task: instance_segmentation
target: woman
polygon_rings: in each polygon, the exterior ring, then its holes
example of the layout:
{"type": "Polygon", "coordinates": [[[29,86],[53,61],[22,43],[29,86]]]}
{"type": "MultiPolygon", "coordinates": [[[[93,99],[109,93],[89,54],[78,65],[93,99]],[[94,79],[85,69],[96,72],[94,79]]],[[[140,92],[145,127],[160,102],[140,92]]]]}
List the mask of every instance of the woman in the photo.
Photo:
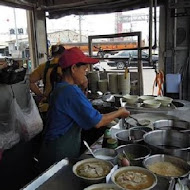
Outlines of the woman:
{"type": "MultiPolygon", "coordinates": [[[[53,68],[58,66],[58,63],[59,59],[64,51],[65,48],[63,46],[59,45],[53,45],[51,49],[52,54],[52,58],[51,60],[41,64],[30,74],[30,87],[31,91],[35,93],[40,99],[39,105],[39,109],[41,113],[46,113],[48,109],[48,102],[47,100],[52,89],[52,87],[50,81],[50,75],[52,71],[53,68]],[[38,81],[43,80],[43,82],[44,88],[42,92],[36,84],[38,81]]],[[[62,74],[60,68],[58,68],[57,71],[58,74],[62,74]]]]}
{"type": "Polygon", "coordinates": [[[121,108],[117,111],[112,112],[107,114],[101,114],[95,109],[92,106],[82,91],[78,86],[82,85],[86,80],[86,73],[88,69],[88,64],[94,64],[98,62],[98,60],[85,56],[81,50],[75,47],[70,49],[65,50],[59,61],[59,65],[61,66],[62,70],[62,81],[56,84],[50,100],[50,106],[49,110],[48,115],[47,125],[45,130],[44,139],[41,149],[39,158],[40,164],[42,170],[47,169],[51,165],[56,162],[66,157],[73,158],[78,158],[80,153],[81,135],[81,129],[87,130],[94,127],[99,128],[107,125],[113,120],[118,117],[126,117],[130,114],[125,108],[121,108]]]}

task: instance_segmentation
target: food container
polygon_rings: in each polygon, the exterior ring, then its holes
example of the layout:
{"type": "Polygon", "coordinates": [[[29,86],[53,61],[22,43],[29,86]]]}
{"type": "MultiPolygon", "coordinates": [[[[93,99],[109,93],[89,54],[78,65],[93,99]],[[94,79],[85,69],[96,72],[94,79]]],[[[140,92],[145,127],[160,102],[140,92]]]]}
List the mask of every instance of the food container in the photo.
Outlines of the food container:
{"type": "Polygon", "coordinates": [[[156,154],[158,155],[153,155],[147,158],[143,161],[143,165],[150,171],[156,174],[156,175],[164,178],[170,180],[168,190],[173,190],[174,188],[175,183],[175,179],[185,177],[189,174],[190,169],[190,165],[189,165],[182,159],[176,157],[163,154],[156,154]]]}
{"type": "Polygon", "coordinates": [[[190,150],[176,150],[174,151],[173,151],[172,155],[183,159],[184,160],[188,162],[189,165],[190,163],[190,150]]]}
{"type": "Polygon", "coordinates": [[[176,150],[183,149],[188,149],[186,148],[190,147],[190,135],[188,134],[179,132],[175,130],[154,130],[152,131],[147,133],[143,136],[145,144],[146,143],[151,148],[154,153],[159,153],[174,154],[172,153],[176,150]]]}
{"type": "Polygon", "coordinates": [[[135,95],[127,95],[122,97],[125,99],[126,99],[127,104],[133,105],[134,104],[138,102],[138,100],[139,96],[135,95]]]}
{"type": "Polygon", "coordinates": [[[165,129],[169,129],[178,130],[182,132],[186,130],[190,130],[190,126],[189,122],[181,120],[167,119],[169,120],[165,119],[167,120],[158,120],[153,123],[154,130],[155,129],[161,129],[161,130],[165,129]]]}
{"type": "Polygon", "coordinates": [[[142,130],[134,129],[130,129],[126,130],[122,130],[116,133],[115,135],[118,141],[118,144],[121,145],[136,143],[142,143],[143,141],[143,136],[146,132],[142,130]]]}
{"type": "Polygon", "coordinates": [[[101,149],[97,149],[93,151],[93,153],[95,157],[95,158],[104,160],[109,161],[111,161],[114,165],[117,161],[117,151],[113,149],[107,148],[99,148],[101,149]]]}
{"type": "MultiPolygon", "coordinates": [[[[182,177],[186,177],[189,173],[190,169],[190,165],[188,165],[186,161],[177,157],[163,154],[158,154],[150,156],[143,161],[143,165],[149,170],[157,175],[162,177],[169,178],[169,179],[173,177],[174,178],[182,177]],[[178,167],[181,170],[184,172],[180,174],[178,173],[180,172],[174,173],[176,172],[170,172],[171,170],[170,168],[171,166],[167,164],[170,163],[175,166],[177,167],[176,170],[175,168],[176,171],[178,167]],[[162,163],[165,162],[165,167],[163,167],[160,169],[161,166],[158,165],[158,163],[162,163]],[[154,168],[155,171],[153,171],[151,170],[154,170],[149,167],[154,165],[152,164],[156,164],[154,168]],[[172,175],[167,175],[166,171],[172,173],[172,175]],[[159,172],[159,174],[155,172],[156,171],[159,172]],[[167,170],[164,169],[167,167],[167,170]]],[[[173,168],[172,171],[174,171],[173,168]]]]}
{"type": "Polygon", "coordinates": [[[119,146],[116,150],[118,154],[118,156],[121,154],[123,154],[123,150],[124,151],[130,161],[130,165],[135,166],[142,166],[143,164],[142,165],[143,160],[149,156],[150,156],[151,152],[150,148],[146,146],[138,144],[129,144],[127,145],[123,145],[119,146]]]}
{"type": "Polygon", "coordinates": [[[114,190],[122,190],[115,185],[113,184],[100,183],[102,184],[95,184],[88,187],[83,190],[98,190],[96,189],[101,190],[99,189],[107,190],[111,190],[109,189],[114,190]]]}
{"type": "Polygon", "coordinates": [[[146,100],[152,100],[156,97],[149,95],[143,95],[139,97],[139,100],[141,103],[146,100]]]}
{"type": "Polygon", "coordinates": [[[98,183],[105,182],[106,175],[110,172],[113,167],[113,166],[111,163],[111,162],[95,158],[88,158],[90,159],[85,159],[77,162],[73,167],[73,173],[84,182],[87,184],[94,184],[98,183]],[[97,170],[103,172],[102,175],[99,175],[95,177],[92,176],[92,174],[97,175],[97,172],[95,168],[97,168],[97,170]],[[83,169],[84,167],[89,168],[87,171],[87,169],[83,169]],[[82,175],[80,171],[82,170],[82,171],[82,175]],[[91,171],[93,172],[95,173],[91,173],[91,171]],[[82,167],[83,167],[82,169],[81,168],[82,167]]]}
{"type": "Polygon", "coordinates": [[[161,103],[155,100],[147,100],[143,101],[144,106],[148,108],[159,108],[161,104],[161,103]]]}
{"type": "Polygon", "coordinates": [[[170,105],[172,103],[173,99],[169,97],[163,96],[159,96],[154,99],[160,102],[162,106],[166,107],[170,105]]]}
{"type": "Polygon", "coordinates": [[[111,178],[114,184],[115,184],[120,188],[127,190],[137,190],[135,189],[147,190],[152,189],[157,183],[157,177],[155,174],[144,168],[135,166],[126,166],[128,167],[123,167],[117,170],[112,174],[111,178]],[[136,173],[139,173],[144,176],[144,178],[142,177],[138,177],[138,179],[140,178],[140,181],[139,179],[137,184],[135,178],[135,177],[132,176],[136,176],[136,173]],[[122,184],[120,179],[122,178],[123,183],[124,182],[129,183],[129,185],[122,185],[122,184]],[[130,185],[131,182],[132,184],[135,179],[135,185],[136,183],[137,185],[137,186],[133,188],[133,185],[130,185]],[[129,172],[132,172],[134,175],[129,174],[129,172]],[[123,173],[123,176],[125,173],[125,176],[123,177],[121,177],[123,173]]]}
{"type": "Polygon", "coordinates": [[[152,131],[152,128],[151,128],[147,126],[134,126],[136,127],[132,127],[129,129],[136,130],[142,130],[146,132],[148,132],[152,131]]]}

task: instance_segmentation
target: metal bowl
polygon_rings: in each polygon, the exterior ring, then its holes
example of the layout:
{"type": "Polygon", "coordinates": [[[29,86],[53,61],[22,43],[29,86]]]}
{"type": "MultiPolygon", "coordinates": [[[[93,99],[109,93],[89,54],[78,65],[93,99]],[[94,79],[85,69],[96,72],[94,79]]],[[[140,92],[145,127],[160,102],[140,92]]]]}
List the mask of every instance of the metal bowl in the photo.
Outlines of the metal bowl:
{"type": "Polygon", "coordinates": [[[184,131],[182,130],[186,130],[190,129],[190,125],[189,122],[181,120],[167,119],[169,120],[159,120],[154,122],[153,125],[154,129],[169,129],[178,130],[182,132],[184,131]]]}
{"type": "Polygon", "coordinates": [[[98,189],[111,190],[109,189],[114,190],[122,190],[115,185],[113,184],[100,183],[102,184],[95,184],[88,187],[83,190],[96,190],[98,189]]]}
{"type": "Polygon", "coordinates": [[[115,135],[118,141],[119,145],[122,145],[136,143],[141,143],[143,140],[143,136],[146,132],[142,130],[134,129],[131,129],[127,130],[123,130],[116,133],[115,135]],[[131,138],[129,138],[129,133],[130,135],[131,138]]]}
{"type": "MultiPolygon", "coordinates": [[[[132,190],[134,189],[132,188],[133,187],[128,188],[124,188],[118,184],[118,181],[117,183],[116,178],[124,173],[129,172],[127,171],[131,171],[141,173],[141,172],[146,175],[150,177],[148,178],[151,179],[152,183],[143,188],[141,187],[139,188],[138,189],[145,190],[148,190],[153,188],[157,183],[157,176],[155,174],[144,168],[135,166],[126,166],[128,167],[123,167],[117,170],[112,174],[111,178],[114,184],[116,184],[119,188],[127,190],[132,190]]],[[[145,183],[143,180],[143,184],[145,185],[145,183]]],[[[136,190],[137,188],[133,188],[136,190]]],[[[127,180],[126,178],[125,180],[127,180]]]]}
{"type": "Polygon", "coordinates": [[[152,128],[151,128],[147,126],[148,127],[144,126],[134,126],[136,127],[132,127],[129,129],[142,130],[146,132],[148,132],[152,131],[152,128]]]}
{"type": "Polygon", "coordinates": [[[188,149],[186,148],[190,147],[190,135],[183,133],[181,133],[175,130],[155,130],[145,134],[143,137],[144,138],[144,142],[151,148],[154,153],[159,153],[174,154],[172,153],[176,150],[183,149],[188,149]]]}
{"type": "Polygon", "coordinates": [[[99,148],[101,149],[97,149],[93,151],[93,153],[95,157],[95,158],[104,160],[109,161],[111,161],[114,165],[117,161],[117,151],[113,149],[105,148],[99,148]]]}
{"type": "Polygon", "coordinates": [[[171,155],[181,158],[186,161],[190,164],[190,150],[177,150],[173,151],[173,154],[171,155]]]}
{"type": "Polygon", "coordinates": [[[166,176],[163,174],[164,175],[156,174],[156,175],[167,178],[172,179],[170,178],[186,177],[189,173],[190,169],[190,165],[186,164],[188,163],[182,159],[178,158],[178,157],[162,154],[155,154],[157,155],[153,155],[147,158],[143,161],[143,165],[149,170],[152,172],[154,172],[149,169],[149,166],[155,163],[160,162],[169,162],[177,166],[185,171],[186,172],[182,175],[178,176],[166,176]]]}
{"type": "Polygon", "coordinates": [[[79,166],[80,166],[85,163],[99,162],[109,166],[110,170],[109,173],[113,167],[114,166],[110,163],[112,162],[107,161],[94,158],[88,158],[90,159],[85,159],[77,162],[73,167],[73,173],[84,182],[87,184],[94,184],[98,183],[105,182],[106,175],[101,177],[94,178],[88,177],[84,177],[78,174],[77,170],[79,166]]]}
{"type": "Polygon", "coordinates": [[[149,148],[146,146],[138,144],[130,144],[126,145],[122,145],[117,148],[116,149],[116,150],[118,154],[118,155],[123,153],[123,151],[124,151],[130,160],[130,165],[137,166],[143,166],[142,161],[149,156],[150,156],[151,152],[150,148],[149,148]]]}

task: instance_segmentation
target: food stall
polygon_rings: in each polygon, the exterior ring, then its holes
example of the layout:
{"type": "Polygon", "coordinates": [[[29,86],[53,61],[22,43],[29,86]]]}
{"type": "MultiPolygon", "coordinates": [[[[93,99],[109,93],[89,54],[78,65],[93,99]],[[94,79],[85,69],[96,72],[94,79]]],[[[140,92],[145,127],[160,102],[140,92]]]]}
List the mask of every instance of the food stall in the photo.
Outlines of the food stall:
{"type": "MultiPolygon", "coordinates": [[[[184,164],[187,169],[187,175],[180,177],[182,183],[187,186],[188,177],[189,171],[190,166],[186,163],[190,161],[190,154],[188,150],[189,144],[189,140],[190,122],[189,117],[190,103],[187,101],[180,101],[180,104],[176,104],[174,100],[175,108],[170,105],[166,107],[161,107],[157,109],[138,106],[137,105],[139,102],[135,104],[126,104],[125,106],[133,112],[132,116],[139,120],[139,121],[145,119],[150,121],[148,125],[144,126],[139,126],[135,120],[131,118],[127,118],[123,123],[123,119],[119,120],[116,125],[112,126],[110,129],[113,138],[120,139],[117,136],[118,132],[137,129],[138,132],[142,127],[149,129],[144,136],[139,137],[134,135],[134,139],[130,142],[126,141],[124,150],[128,153],[133,150],[127,149],[130,147],[134,147],[131,149],[135,149],[134,154],[140,153],[141,160],[139,166],[139,162],[132,162],[132,159],[130,160],[133,168],[133,166],[138,166],[146,168],[146,164],[150,162],[149,159],[155,156],[161,157],[162,162],[164,157],[169,162],[174,159],[177,159],[177,163],[184,164]],[[158,131],[167,132],[169,133],[175,131],[176,134],[173,137],[171,134],[167,134],[165,138],[170,138],[169,145],[165,145],[165,148],[157,146],[155,139],[160,135],[156,133],[152,138],[154,143],[150,143],[145,139],[153,132],[160,132],[158,131]],[[185,143],[181,144],[182,148],[179,147],[170,147],[174,141],[181,143],[182,140],[186,140],[185,143]],[[146,149],[142,151],[136,149],[139,145],[142,150],[142,146],[143,148],[152,150],[145,156],[146,149]],[[182,155],[178,154],[181,149],[186,153],[182,155]],[[180,117],[177,117],[176,113],[181,113],[180,117]],[[135,142],[140,137],[142,141],[135,142]],[[183,107],[177,107],[177,105],[180,105],[183,104],[183,107]],[[146,113],[142,111],[144,107],[146,113]],[[171,130],[173,126],[176,130],[171,130]],[[176,136],[176,135],[182,135],[182,137],[176,136]],[[181,161],[180,157],[185,160],[181,161]],[[170,128],[170,130],[166,130],[166,128],[170,128]]],[[[89,183],[89,181],[85,181],[81,178],[77,176],[73,170],[73,166],[81,160],[85,160],[92,157],[89,151],[85,151],[78,159],[69,160],[66,158],[57,163],[52,166],[33,181],[22,189],[25,190],[29,190],[36,189],[40,190],[47,189],[55,189],[59,190],[64,189],[82,190],[93,184],[89,183]]],[[[157,180],[156,185],[151,189],[158,190],[167,190],[171,184],[174,187],[170,187],[172,190],[177,184],[177,178],[174,184],[171,179],[164,176],[157,175],[157,180]]],[[[114,165],[113,169],[102,182],[109,184],[113,184],[111,177],[117,170],[122,168],[118,161],[118,155],[116,162],[112,162],[114,165]]],[[[90,146],[93,152],[102,148],[103,136],[101,136],[95,143],[90,146]]],[[[116,148],[116,151],[123,153],[122,145],[120,148],[116,148]]],[[[157,140],[160,142],[162,138],[157,140]]],[[[124,140],[128,139],[126,136],[124,140]]]]}

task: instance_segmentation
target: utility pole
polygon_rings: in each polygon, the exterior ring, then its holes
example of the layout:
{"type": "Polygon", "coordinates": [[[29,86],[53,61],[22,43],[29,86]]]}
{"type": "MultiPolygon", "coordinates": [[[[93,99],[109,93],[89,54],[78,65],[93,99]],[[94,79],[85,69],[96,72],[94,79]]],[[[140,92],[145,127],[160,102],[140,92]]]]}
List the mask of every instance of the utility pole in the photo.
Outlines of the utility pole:
{"type": "Polygon", "coordinates": [[[16,16],[15,8],[13,8],[14,18],[15,29],[16,39],[16,49],[17,51],[19,47],[18,38],[18,33],[17,29],[16,16]]]}
{"type": "Polygon", "coordinates": [[[79,15],[79,39],[81,43],[82,41],[82,34],[81,23],[82,17],[83,16],[79,15]]]}

